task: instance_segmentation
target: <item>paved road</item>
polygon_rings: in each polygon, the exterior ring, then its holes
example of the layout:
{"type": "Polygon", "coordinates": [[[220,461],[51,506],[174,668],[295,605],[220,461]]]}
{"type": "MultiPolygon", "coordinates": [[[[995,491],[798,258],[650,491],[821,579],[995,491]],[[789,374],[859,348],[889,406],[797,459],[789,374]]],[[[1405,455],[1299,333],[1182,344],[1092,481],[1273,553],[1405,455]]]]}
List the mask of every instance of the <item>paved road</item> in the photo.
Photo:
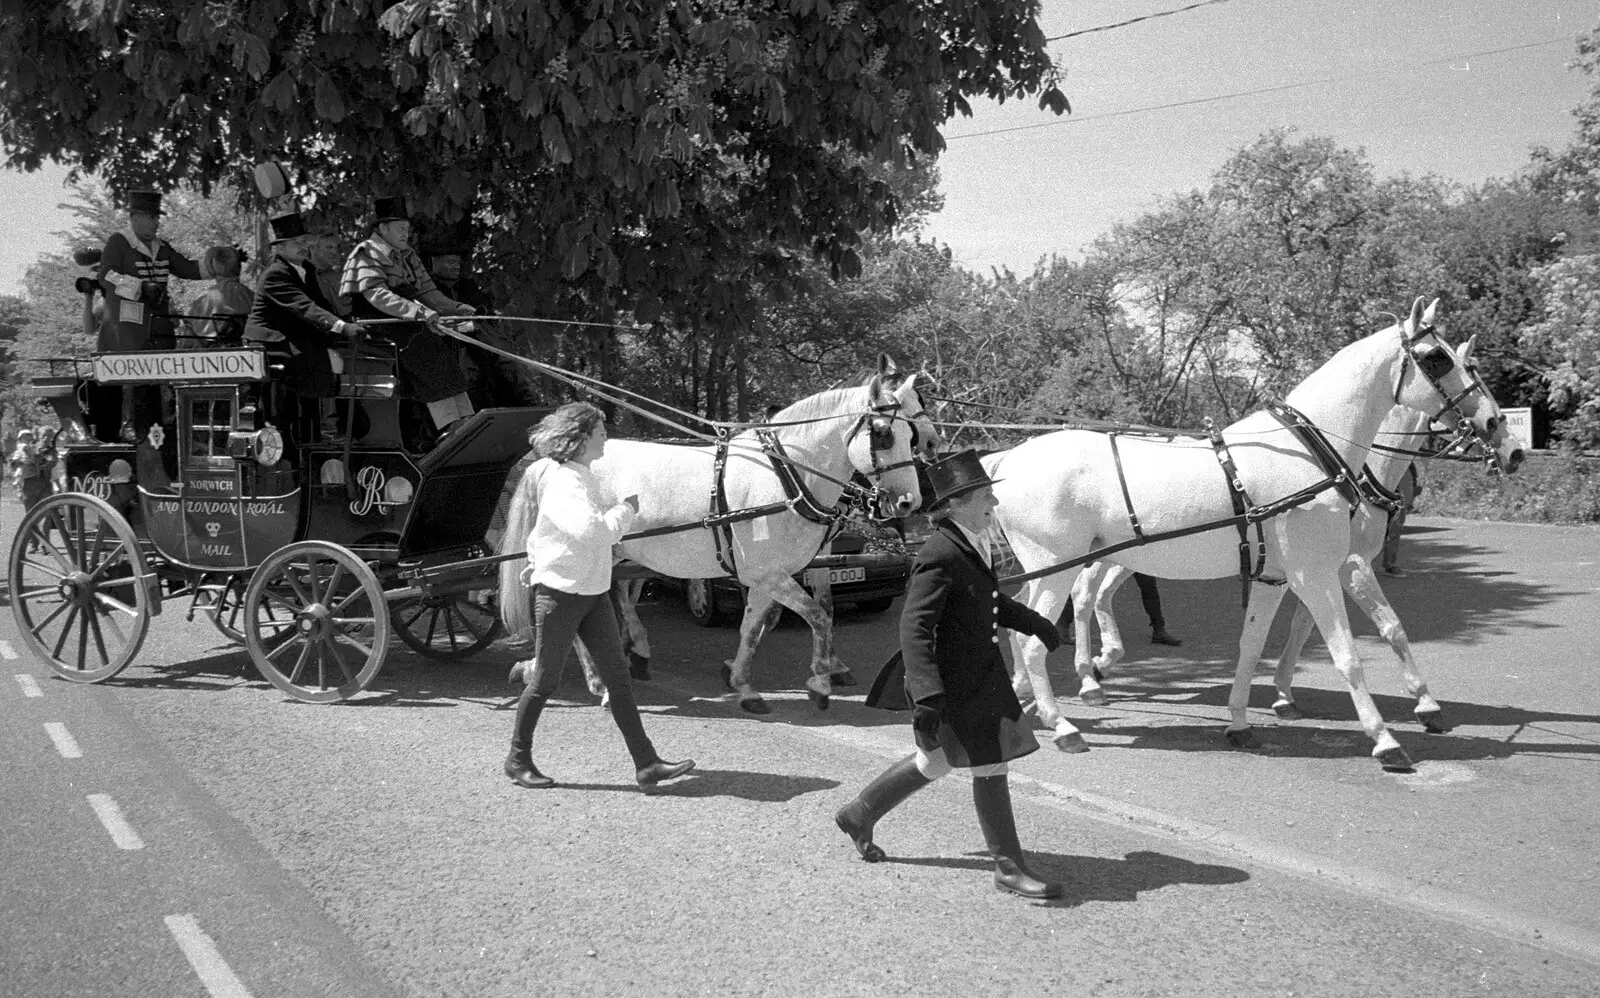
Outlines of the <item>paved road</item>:
{"type": "MultiPolygon", "coordinates": [[[[799,691],[808,635],[781,627],[760,653],[760,686],[775,691],[769,718],[745,716],[722,698],[715,671],[737,634],[695,629],[672,600],[645,607],[660,681],[640,687],[648,724],[665,755],[697,757],[700,774],[652,796],[634,790],[619,736],[573,675],[539,733],[538,761],[564,784],[551,792],[518,791],[496,772],[510,724],[505,646],[466,666],[426,664],[397,645],[373,692],[350,705],[303,706],[237,674],[242,657],[205,624],[171,612],[154,622],[141,662],[106,686],[71,686],[21,657],[0,662],[0,742],[10,763],[0,778],[5,867],[0,877],[0,993],[23,995],[677,995],[1080,994],[1123,995],[1591,995],[1600,963],[1600,883],[1596,866],[1600,701],[1589,667],[1600,638],[1600,532],[1420,519],[1408,539],[1416,575],[1387,585],[1438,695],[1462,726],[1446,737],[1399,727],[1418,772],[1385,775],[1372,760],[1324,656],[1308,655],[1301,681],[1315,720],[1277,726],[1265,676],[1255,692],[1267,748],[1255,754],[1226,750],[1219,735],[1239,614],[1235,583],[1163,585],[1170,624],[1188,643],[1159,653],[1141,642],[1137,599],[1124,597],[1132,661],[1109,683],[1110,707],[1074,710],[1095,751],[1072,757],[1045,748],[1017,766],[1018,824],[1041,869],[1072,884],[1061,904],[1031,904],[991,890],[966,785],[954,778],[923,792],[879,826],[894,863],[862,865],[831,823],[831,813],[908,742],[903,720],[844,698],[817,714],[799,691]]],[[[845,616],[839,627],[842,652],[866,677],[894,641],[883,617],[845,616]]],[[[1360,639],[1385,715],[1400,720],[1409,711],[1373,637],[1360,639]]],[[[21,647],[9,615],[0,620],[0,658],[21,647]]],[[[1052,661],[1064,696],[1069,662],[1052,661]]]]}

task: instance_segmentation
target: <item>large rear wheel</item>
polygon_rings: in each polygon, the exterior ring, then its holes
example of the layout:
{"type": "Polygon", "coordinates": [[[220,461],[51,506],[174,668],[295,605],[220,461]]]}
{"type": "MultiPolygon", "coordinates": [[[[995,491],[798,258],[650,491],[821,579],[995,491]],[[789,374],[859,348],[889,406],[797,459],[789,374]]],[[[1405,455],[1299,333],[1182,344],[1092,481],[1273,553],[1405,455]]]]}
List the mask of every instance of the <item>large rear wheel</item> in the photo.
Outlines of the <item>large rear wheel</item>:
{"type": "Polygon", "coordinates": [[[420,595],[396,601],[391,607],[391,617],[402,641],[420,654],[437,660],[452,661],[468,658],[491,644],[503,629],[497,609],[471,599],[471,593],[452,593],[420,595]]]}
{"type": "Polygon", "coordinates": [[[252,576],[245,592],[242,619],[247,649],[257,670],[272,684],[294,699],[318,703],[344,700],[366,688],[382,667],[391,626],[381,587],[371,568],[346,548],[323,541],[301,541],[270,554],[252,576]]]}
{"type": "Polygon", "coordinates": [[[62,493],[45,498],[26,513],[14,538],[9,565],[11,603],[18,628],[26,645],[61,677],[78,682],[100,682],[115,676],[135,658],[148,631],[154,577],[150,575],[138,539],[127,521],[105,501],[83,493],[62,493]]]}

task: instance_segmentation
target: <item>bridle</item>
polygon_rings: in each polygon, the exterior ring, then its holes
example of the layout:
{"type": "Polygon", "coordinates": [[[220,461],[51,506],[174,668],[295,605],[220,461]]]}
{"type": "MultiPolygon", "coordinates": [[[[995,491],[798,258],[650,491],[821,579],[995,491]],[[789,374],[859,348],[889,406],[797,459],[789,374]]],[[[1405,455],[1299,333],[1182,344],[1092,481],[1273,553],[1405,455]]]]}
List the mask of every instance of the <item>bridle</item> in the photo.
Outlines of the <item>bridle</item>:
{"type": "Polygon", "coordinates": [[[1415,345],[1426,337],[1436,337],[1433,327],[1419,322],[1415,333],[1408,336],[1403,325],[1399,327],[1401,339],[1402,361],[1395,384],[1393,396],[1394,404],[1399,405],[1408,365],[1414,363],[1418,371],[1445,403],[1431,419],[1443,423],[1453,419],[1457,431],[1443,450],[1447,451],[1474,437],[1491,456],[1495,451],[1493,437],[1503,418],[1497,415],[1489,418],[1484,427],[1479,427],[1461,407],[1462,402],[1475,393],[1481,393],[1485,399],[1491,398],[1474,363],[1462,364],[1469,385],[1453,396],[1441,381],[1456,365],[1453,357],[1447,349],[1419,356],[1415,345]]]}
{"type": "Polygon", "coordinates": [[[865,473],[869,478],[875,480],[892,471],[915,465],[915,446],[917,429],[914,422],[898,413],[903,405],[898,401],[873,406],[859,417],[846,438],[847,448],[864,427],[868,432],[869,451],[873,471],[865,473]],[[913,458],[893,463],[884,463],[879,456],[882,452],[892,450],[895,445],[893,424],[897,420],[904,420],[911,428],[913,458]]]}

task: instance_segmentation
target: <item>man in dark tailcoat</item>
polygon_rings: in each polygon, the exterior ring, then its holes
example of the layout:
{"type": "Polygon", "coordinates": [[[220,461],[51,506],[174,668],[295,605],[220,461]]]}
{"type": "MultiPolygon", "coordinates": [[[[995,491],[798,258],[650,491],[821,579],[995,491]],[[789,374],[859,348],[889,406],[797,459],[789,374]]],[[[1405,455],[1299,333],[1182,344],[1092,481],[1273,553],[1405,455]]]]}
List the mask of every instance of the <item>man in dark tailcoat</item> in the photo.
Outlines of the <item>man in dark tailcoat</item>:
{"type": "Polygon", "coordinates": [[[1061,643],[1052,622],[1000,592],[990,557],[988,533],[996,503],[989,480],[975,452],[965,450],[929,467],[935,510],[945,514],[913,563],[900,623],[905,693],[911,706],[916,752],[891,766],[838,813],[835,820],[867,862],[879,862],[887,856],[871,839],[876,822],[913,793],[958,767],[972,771],[973,797],[979,823],[995,865],[995,887],[1030,898],[1058,897],[1062,886],[1036,878],[1027,869],[1015,826],[1007,776],[1007,762],[1035,751],[1039,747],[1015,695],[999,646],[1001,627],[1033,634],[1053,651],[1061,643]]]}
{"type": "Polygon", "coordinates": [[[271,218],[274,258],[263,274],[245,330],[245,341],[263,344],[270,362],[282,365],[283,375],[275,380],[291,392],[277,421],[282,429],[291,430],[300,441],[310,440],[317,417],[315,399],[332,397],[337,394],[338,337],[356,337],[364,331],[360,323],[340,319],[321,289],[315,269],[307,259],[311,237],[299,212],[271,218]]]}

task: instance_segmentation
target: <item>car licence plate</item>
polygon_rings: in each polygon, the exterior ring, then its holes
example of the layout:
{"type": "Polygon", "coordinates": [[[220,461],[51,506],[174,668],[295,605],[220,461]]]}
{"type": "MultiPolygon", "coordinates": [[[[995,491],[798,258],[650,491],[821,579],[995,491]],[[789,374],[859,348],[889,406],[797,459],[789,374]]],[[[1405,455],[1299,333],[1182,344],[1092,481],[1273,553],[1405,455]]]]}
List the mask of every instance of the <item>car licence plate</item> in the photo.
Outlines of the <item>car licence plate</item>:
{"type": "Polygon", "coordinates": [[[829,569],[829,585],[862,581],[866,580],[866,569],[862,567],[829,569]]]}

